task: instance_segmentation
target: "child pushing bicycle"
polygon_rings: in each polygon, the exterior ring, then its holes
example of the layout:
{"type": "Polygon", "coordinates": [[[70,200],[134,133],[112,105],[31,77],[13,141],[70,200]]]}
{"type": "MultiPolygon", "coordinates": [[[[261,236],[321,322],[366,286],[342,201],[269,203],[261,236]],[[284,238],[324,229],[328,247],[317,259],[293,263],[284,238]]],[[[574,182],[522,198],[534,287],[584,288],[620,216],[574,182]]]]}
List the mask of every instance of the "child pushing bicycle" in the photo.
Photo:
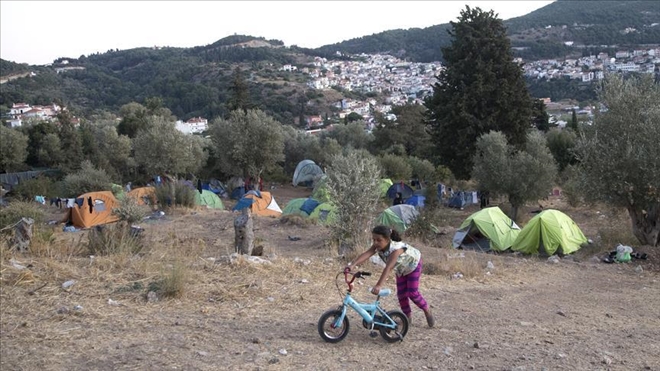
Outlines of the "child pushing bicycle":
{"type": "Polygon", "coordinates": [[[356,258],[353,262],[349,262],[346,269],[350,270],[354,266],[360,265],[376,253],[386,265],[377,283],[372,289],[372,293],[377,295],[390,272],[394,270],[396,276],[397,296],[401,309],[411,322],[412,311],[409,303],[410,299],[418,307],[423,310],[429,327],[434,327],[434,319],[428,304],[418,290],[422,269],[421,254],[419,250],[402,241],[400,234],[395,230],[383,225],[379,225],[372,229],[372,237],[373,243],[371,247],[356,258]]]}

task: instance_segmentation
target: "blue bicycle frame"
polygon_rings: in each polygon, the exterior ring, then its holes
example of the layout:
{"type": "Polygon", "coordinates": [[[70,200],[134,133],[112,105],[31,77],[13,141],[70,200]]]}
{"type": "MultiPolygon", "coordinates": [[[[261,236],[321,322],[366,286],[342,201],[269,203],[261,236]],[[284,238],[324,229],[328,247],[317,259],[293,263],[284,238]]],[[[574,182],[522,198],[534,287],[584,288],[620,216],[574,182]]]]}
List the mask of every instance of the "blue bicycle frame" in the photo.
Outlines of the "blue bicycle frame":
{"type": "Polygon", "coordinates": [[[337,317],[333,325],[335,327],[340,327],[347,313],[347,308],[350,307],[356,311],[367,323],[371,325],[371,330],[373,330],[375,326],[393,329],[396,329],[396,324],[392,318],[388,316],[386,312],[380,307],[380,303],[378,299],[372,303],[360,303],[351,297],[351,293],[347,292],[343,302],[341,315],[337,317]],[[384,319],[387,319],[388,323],[379,322],[374,320],[376,313],[380,313],[384,319]]]}

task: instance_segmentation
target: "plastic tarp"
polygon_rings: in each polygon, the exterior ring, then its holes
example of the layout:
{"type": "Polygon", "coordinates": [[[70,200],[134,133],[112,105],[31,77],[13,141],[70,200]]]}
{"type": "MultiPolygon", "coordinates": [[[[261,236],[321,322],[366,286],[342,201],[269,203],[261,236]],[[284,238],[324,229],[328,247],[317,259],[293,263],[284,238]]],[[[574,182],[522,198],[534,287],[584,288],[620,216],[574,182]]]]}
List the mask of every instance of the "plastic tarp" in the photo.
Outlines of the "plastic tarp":
{"type": "Polygon", "coordinates": [[[408,229],[414,220],[419,216],[419,212],[414,206],[403,204],[390,207],[381,213],[376,220],[376,224],[380,225],[384,225],[397,230],[401,233],[408,229]]]}
{"type": "Polygon", "coordinates": [[[219,180],[215,179],[211,179],[208,183],[203,183],[202,186],[203,189],[208,190],[216,194],[221,197],[225,197],[224,198],[228,197],[226,187],[219,180]]]}
{"type": "Polygon", "coordinates": [[[311,184],[319,176],[323,174],[323,170],[311,160],[302,160],[297,166],[294,172],[292,184],[295,186],[302,183],[306,183],[311,184]]]}
{"type": "Polygon", "coordinates": [[[300,215],[305,217],[309,216],[305,212],[301,210],[301,206],[304,204],[307,199],[308,198],[297,198],[290,200],[285,207],[282,212],[283,215],[300,215]]]}
{"type": "Polygon", "coordinates": [[[557,210],[547,209],[538,214],[529,221],[521,231],[512,246],[512,250],[528,254],[535,254],[544,252],[550,255],[554,254],[561,248],[562,254],[570,254],[580,249],[581,245],[587,243],[587,239],[574,221],[565,214],[557,210]]]}
{"type": "Polygon", "coordinates": [[[415,191],[409,186],[402,182],[398,182],[393,184],[388,188],[387,193],[387,197],[391,199],[396,198],[396,193],[401,193],[404,200],[413,196],[415,191]]]}
{"type": "Polygon", "coordinates": [[[317,206],[321,204],[320,202],[312,198],[309,198],[305,200],[305,202],[301,205],[300,209],[309,215],[315,210],[317,206]]]}
{"type": "Polygon", "coordinates": [[[461,246],[465,248],[477,247],[480,250],[485,250],[504,251],[511,247],[520,232],[520,227],[497,207],[489,207],[474,213],[464,220],[464,222],[460,225],[453,238],[452,244],[455,249],[461,246]]]}
{"type": "Polygon", "coordinates": [[[208,190],[203,189],[201,193],[197,191],[195,194],[195,201],[197,205],[203,206],[214,209],[219,209],[223,210],[224,206],[219,196],[212,192],[208,190]]]}

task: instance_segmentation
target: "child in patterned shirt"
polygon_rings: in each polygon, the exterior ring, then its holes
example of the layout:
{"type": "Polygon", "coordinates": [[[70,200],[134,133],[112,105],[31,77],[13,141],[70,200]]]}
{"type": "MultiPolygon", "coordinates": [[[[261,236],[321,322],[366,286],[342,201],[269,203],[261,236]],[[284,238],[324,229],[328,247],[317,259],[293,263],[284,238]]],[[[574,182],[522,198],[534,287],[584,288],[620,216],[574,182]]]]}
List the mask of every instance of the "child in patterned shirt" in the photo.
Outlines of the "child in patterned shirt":
{"type": "Polygon", "coordinates": [[[390,271],[394,270],[396,276],[397,290],[397,296],[402,310],[411,321],[412,311],[408,300],[412,300],[424,313],[429,327],[434,327],[434,318],[427,303],[418,290],[422,267],[421,254],[419,250],[403,242],[398,232],[386,226],[378,225],[372,231],[373,245],[345,267],[350,270],[352,266],[361,264],[377,253],[386,265],[379,280],[372,290],[372,294],[378,294],[390,271]]]}

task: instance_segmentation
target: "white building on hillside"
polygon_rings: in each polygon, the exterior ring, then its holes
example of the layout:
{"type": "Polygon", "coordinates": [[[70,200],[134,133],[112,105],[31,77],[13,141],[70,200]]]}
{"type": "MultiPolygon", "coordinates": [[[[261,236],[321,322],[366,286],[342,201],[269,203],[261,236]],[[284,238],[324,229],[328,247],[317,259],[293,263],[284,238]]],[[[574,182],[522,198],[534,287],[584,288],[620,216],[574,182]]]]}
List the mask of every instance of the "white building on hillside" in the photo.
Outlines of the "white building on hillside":
{"type": "Polygon", "coordinates": [[[180,131],[185,134],[202,133],[208,129],[208,120],[204,118],[200,117],[196,117],[188,120],[189,121],[184,122],[180,120],[176,122],[176,129],[180,131]]]}

